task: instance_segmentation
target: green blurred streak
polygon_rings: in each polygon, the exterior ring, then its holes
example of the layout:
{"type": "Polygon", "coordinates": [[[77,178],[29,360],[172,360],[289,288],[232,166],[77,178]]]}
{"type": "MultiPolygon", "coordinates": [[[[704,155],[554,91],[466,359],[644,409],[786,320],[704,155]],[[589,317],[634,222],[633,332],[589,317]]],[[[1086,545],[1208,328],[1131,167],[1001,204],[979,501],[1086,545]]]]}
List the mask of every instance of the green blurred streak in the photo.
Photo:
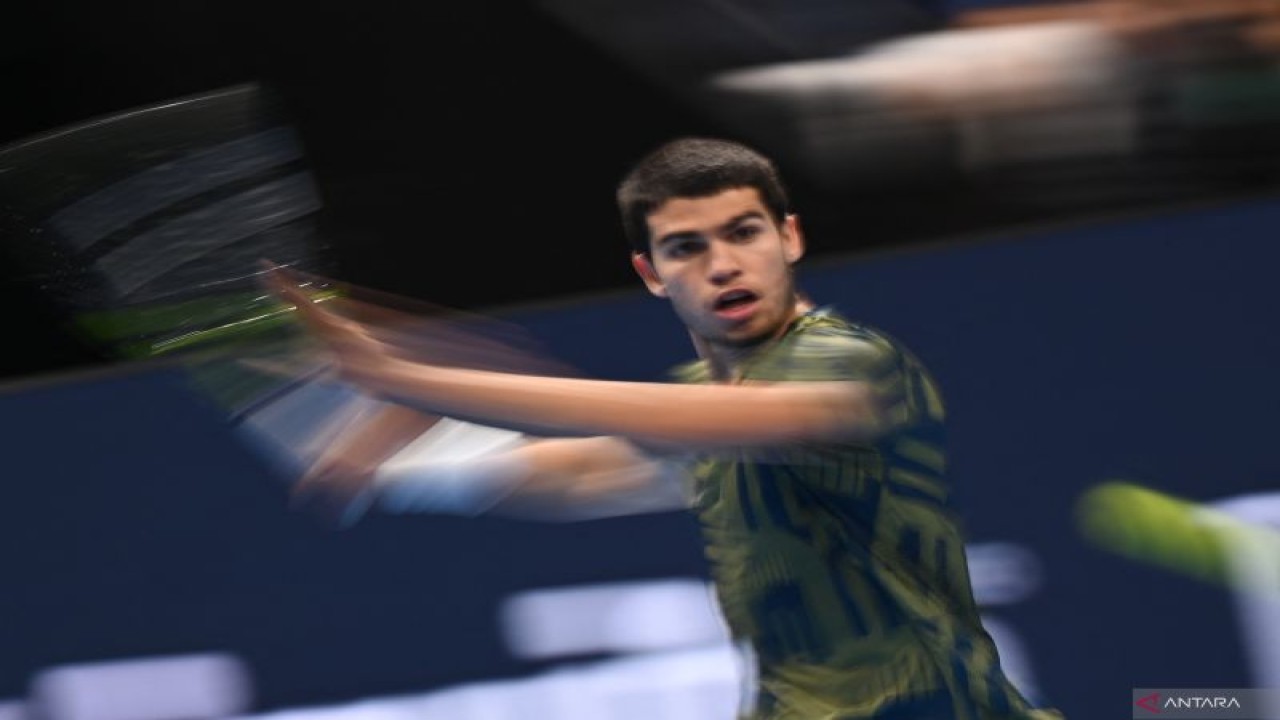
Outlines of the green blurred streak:
{"type": "Polygon", "coordinates": [[[1242,521],[1214,508],[1173,496],[1130,482],[1115,480],[1096,485],[1081,496],[1076,507],[1076,517],[1081,534],[1093,544],[1127,558],[1163,567],[1210,583],[1234,586],[1238,583],[1231,573],[1229,555],[1239,543],[1274,540],[1277,536],[1274,531],[1242,521]]]}
{"type": "MultiPolygon", "coordinates": [[[[249,365],[253,361],[268,361],[287,367],[318,354],[319,348],[297,320],[294,307],[262,292],[238,292],[161,305],[122,307],[84,313],[77,317],[78,330],[124,362],[168,358],[180,363],[193,390],[230,416],[298,379],[285,371],[269,371],[249,365]]],[[[345,296],[338,288],[306,290],[314,303],[328,302],[345,296]]]]}
{"type": "MultiPolygon", "coordinates": [[[[260,293],[247,292],[201,298],[172,304],[120,308],[84,313],[77,317],[77,327],[92,340],[107,347],[121,359],[145,359],[199,350],[227,349],[267,338],[283,330],[296,329],[292,306],[260,293]]],[[[314,302],[326,302],[342,296],[339,290],[327,289],[309,293],[314,302]]]]}

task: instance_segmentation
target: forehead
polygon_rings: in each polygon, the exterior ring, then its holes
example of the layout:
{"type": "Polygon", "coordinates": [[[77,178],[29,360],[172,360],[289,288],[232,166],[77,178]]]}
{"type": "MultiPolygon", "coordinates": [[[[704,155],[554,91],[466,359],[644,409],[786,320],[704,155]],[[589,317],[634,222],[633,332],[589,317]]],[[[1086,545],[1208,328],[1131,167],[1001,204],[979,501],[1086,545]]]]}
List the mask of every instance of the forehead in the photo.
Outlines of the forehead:
{"type": "Polygon", "coordinates": [[[767,218],[769,213],[758,191],[750,186],[725,190],[713,195],[693,198],[679,197],[668,200],[646,216],[651,238],[655,239],[674,233],[709,232],[736,218],[748,213],[755,212],[767,218]]]}

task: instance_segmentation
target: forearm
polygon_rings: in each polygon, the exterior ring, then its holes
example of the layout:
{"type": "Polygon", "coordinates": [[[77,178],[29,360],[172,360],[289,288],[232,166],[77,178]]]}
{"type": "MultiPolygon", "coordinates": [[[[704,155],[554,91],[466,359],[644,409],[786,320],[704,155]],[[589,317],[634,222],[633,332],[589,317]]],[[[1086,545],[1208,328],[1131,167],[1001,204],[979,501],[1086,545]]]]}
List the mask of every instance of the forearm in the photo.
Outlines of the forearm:
{"type": "Polygon", "coordinates": [[[873,435],[879,427],[879,413],[869,388],[862,383],[840,382],[792,383],[766,386],[690,385],[591,380],[500,373],[417,364],[393,359],[364,379],[373,391],[392,399],[446,415],[504,427],[535,428],[566,435],[615,435],[658,444],[696,446],[785,443],[805,440],[846,439],[873,435]]]}
{"type": "Polygon", "coordinates": [[[707,385],[621,382],[497,372],[416,363],[399,358],[358,324],[322,310],[277,271],[269,276],[274,290],[296,306],[301,320],[327,340],[345,377],[390,400],[437,414],[508,429],[533,430],[538,434],[581,436],[617,435],[641,444],[697,448],[788,444],[793,442],[859,440],[877,436],[882,423],[877,398],[867,383],[849,381],[780,383],[771,385],[707,385]]]}
{"type": "Polygon", "coordinates": [[[530,439],[515,433],[446,419],[424,439],[429,441],[425,447],[413,446],[378,469],[375,485],[380,505],[389,512],[427,512],[475,515],[495,510],[500,514],[564,518],[607,502],[655,505],[655,498],[671,506],[671,493],[659,494],[659,484],[669,481],[661,463],[617,437],[530,439]]]}
{"type": "Polygon", "coordinates": [[[477,515],[485,512],[523,485],[530,476],[529,467],[516,449],[525,441],[520,434],[446,420],[443,425],[454,425],[469,437],[442,438],[445,447],[438,446],[415,458],[413,445],[377,468],[371,488],[382,508],[390,512],[423,512],[477,515]]]}
{"type": "Polygon", "coordinates": [[[343,428],[319,457],[316,464],[320,466],[329,463],[340,462],[348,466],[366,466],[370,469],[399,451],[437,422],[440,417],[423,413],[413,408],[391,402],[375,410],[370,414],[354,418],[347,427],[343,428]]]}
{"type": "Polygon", "coordinates": [[[517,452],[523,456],[527,473],[524,482],[493,506],[492,513],[534,520],[570,521],[684,509],[689,506],[684,465],[654,455],[616,436],[605,437],[540,440],[529,443],[517,452]]]}

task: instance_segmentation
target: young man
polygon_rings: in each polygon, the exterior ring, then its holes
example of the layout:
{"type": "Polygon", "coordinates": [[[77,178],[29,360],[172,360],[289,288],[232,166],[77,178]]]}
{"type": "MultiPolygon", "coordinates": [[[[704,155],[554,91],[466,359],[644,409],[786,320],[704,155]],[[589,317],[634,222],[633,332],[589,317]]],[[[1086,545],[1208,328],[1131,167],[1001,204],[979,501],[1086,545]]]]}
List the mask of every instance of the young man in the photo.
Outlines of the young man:
{"type": "Polygon", "coordinates": [[[960,534],[944,480],[944,409],[938,390],[918,360],[890,337],[811,303],[797,290],[792,268],[804,253],[804,238],[773,163],[735,141],[687,137],[665,144],[641,160],[621,182],[617,197],[635,268],[651,294],[667,299],[688,330],[699,358],[674,370],[677,383],[634,383],[504,373],[408,362],[366,328],[316,306],[280,271],[269,273],[272,288],[330,348],[345,379],[398,405],[319,462],[302,484],[303,491],[336,493],[344,502],[373,495],[393,506],[502,509],[669,487],[672,466],[683,468],[691,507],[700,518],[721,606],[732,631],[754,658],[753,699],[742,717],[769,719],[981,720],[1060,717],[1055,711],[1033,710],[1001,671],[994,644],[979,622],[960,534]],[[513,431],[536,428],[537,438],[511,434],[461,461],[389,469],[385,459],[436,417],[459,418],[513,431]]]}

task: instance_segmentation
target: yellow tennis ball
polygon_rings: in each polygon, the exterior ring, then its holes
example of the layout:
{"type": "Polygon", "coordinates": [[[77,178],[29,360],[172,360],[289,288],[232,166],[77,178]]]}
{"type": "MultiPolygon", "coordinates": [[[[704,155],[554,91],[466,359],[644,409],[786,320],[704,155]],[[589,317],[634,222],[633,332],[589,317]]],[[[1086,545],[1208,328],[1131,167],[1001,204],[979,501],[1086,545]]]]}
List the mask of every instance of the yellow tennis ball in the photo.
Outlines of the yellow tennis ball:
{"type": "Polygon", "coordinates": [[[1210,582],[1229,583],[1227,563],[1229,534],[1222,522],[1210,522],[1206,515],[1209,508],[1129,482],[1115,480],[1102,483],[1086,491],[1079,499],[1076,510],[1077,522],[1084,537],[1101,547],[1124,556],[1189,574],[1210,582]]]}

